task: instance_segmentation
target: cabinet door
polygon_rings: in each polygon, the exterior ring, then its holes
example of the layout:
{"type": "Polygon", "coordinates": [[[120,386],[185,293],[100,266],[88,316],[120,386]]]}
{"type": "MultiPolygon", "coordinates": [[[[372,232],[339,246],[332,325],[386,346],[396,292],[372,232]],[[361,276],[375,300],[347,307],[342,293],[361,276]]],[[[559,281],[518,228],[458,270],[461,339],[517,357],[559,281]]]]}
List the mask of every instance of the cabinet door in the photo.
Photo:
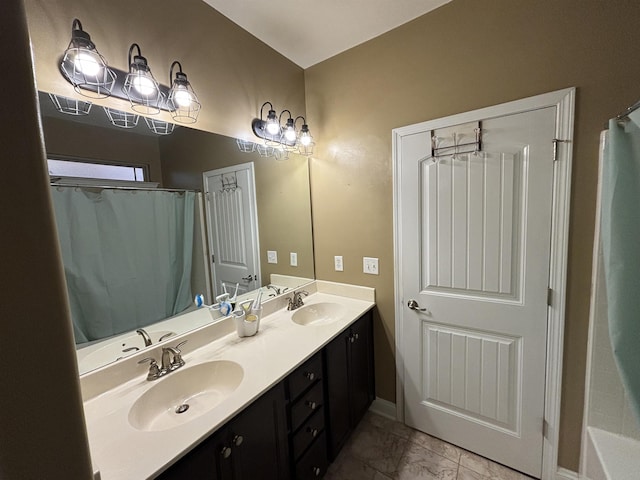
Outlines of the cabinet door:
{"type": "Polygon", "coordinates": [[[193,449],[177,462],[159,476],[158,475],[157,480],[182,480],[186,479],[219,480],[232,477],[223,477],[219,467],[224,466],[217,461],[222,460],[221,449],[227,432],[223,429],[209,438],[193,449]]]}
{"type": "Polygon", "coordinates": [[[329,460],[334,460],[348,437],[351,430],[350,417],[349,376],[349,329],[341,334],[326,346],[324,350],[325,356],[325,362],[326,391],[328,418],[328,432],[329,460]]]}
{"type": "Polygon", "coordinates": [[[228,426],[228,437],[232,450],[234,480],[272,480],[289,478],[289,471],[286,422],[284,400],[284,388],[282,382],[258,399],[231,422],[228,426]]]}
{"type": "Polygon", "coordinates": [[[375,393],[373,369],[372,346],[372,314],[369,312],[352,325],[350,339],[350,365],[351,424],[354,428],[363,417],[374,398],[375,393]]]}

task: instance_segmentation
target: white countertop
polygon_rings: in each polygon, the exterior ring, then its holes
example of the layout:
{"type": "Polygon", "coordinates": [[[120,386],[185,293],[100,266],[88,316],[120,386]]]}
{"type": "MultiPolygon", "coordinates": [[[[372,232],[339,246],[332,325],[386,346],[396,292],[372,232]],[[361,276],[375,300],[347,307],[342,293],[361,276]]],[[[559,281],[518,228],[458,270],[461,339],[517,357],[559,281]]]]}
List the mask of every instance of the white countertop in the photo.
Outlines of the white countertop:
{"type": "Polygon", "coordinates": [[[278,309],[261,319],[259,333],[253,337],[238,338],[234,330],[229,333],[233,320],[222,320],[219,325],[211,325],[178,337],[173,342],[163,342],[173,346],[184,339],[190,340],[182,349],[186,366],[156,381],[146,381],[147,365],[137,365],[138,360],[150,355],[159,360],[158,352],[144,351],[95,372],[92,378],[83,379],[84,407],[92,459],[101,480],[123,480],[153,478],[184,455],[193,447],[218,429],[250,403],[277,383],[375,305],[373,289],[318,281],[305,288],[312,294],[304,299],[306,305],[323,302],[339,303],[344,307],[342,315],[335,322],[318,326],[301,326],[290,320],[293,313],[284,308],[287,295],[264,302],[265,313],[278,309]],[[167,430],[151,432],[135,429],[128,421],[129,410],[137,398],[149,389],[171,376],[199,363],[213,360],[228,360],[240,364],[244,371],[244,376],[238,388],[218,406],[186,423],[167,430]],[[127,371],[129,380],[103,392],[96,390],[95,384],[101,379],[121,377],[127,371]],[[199,347],[210,339],[212,335],[220,337],[199,347]]]}

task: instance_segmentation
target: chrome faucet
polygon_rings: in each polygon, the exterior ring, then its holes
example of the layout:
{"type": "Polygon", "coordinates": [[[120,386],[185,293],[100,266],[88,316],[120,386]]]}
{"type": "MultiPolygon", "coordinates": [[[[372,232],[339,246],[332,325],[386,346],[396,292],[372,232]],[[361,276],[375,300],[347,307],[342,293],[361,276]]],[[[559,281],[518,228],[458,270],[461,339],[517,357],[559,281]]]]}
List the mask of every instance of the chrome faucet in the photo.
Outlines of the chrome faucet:
{"type": "Polygon", "coordinates": [[[287,310],[295,310],[300,307],[304,305],[302,298],[302,296],[306,296],[309,295],[309,292],[303,290],[297,291],[299,292],[294,292],[291,298],[289,298],[288,303],[287,310]]]}
{"type": "Polygon", "coordinates": [[[149,335],[144,329],[141,328],[136,330],[137,334],[141,335],[144,341],[145,347],[152,345],[152,341],[149,335]]]}
{"type": "Polygon", "coordinates": [[[185,361],[182,357],[180,347],[186,343],[186,340],[173,347],[162,347],[161,367],[154,358],[148,357],[138,361],[138,365],[146,362],[150,362],[149,371],[147,377],[147,381],[152,381],[162,377],[185,365],[185,361]]]}

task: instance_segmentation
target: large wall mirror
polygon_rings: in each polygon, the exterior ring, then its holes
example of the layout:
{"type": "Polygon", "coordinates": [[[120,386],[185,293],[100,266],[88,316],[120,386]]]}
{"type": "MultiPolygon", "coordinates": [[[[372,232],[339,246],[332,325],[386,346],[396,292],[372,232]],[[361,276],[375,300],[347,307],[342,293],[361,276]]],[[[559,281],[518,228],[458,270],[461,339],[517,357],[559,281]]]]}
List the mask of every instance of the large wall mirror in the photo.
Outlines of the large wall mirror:
{"type": "MultiPolygon", "coordinates": [[[[101,106],[93,105],[89,115],[70,115],[59,112],[47,93],[41,92],[39,96],[47,158],[125,165],[145,170],[148,181],[156,183],[160,189],[182,189],[199,192],[214,188],[217,171],[235,173],[236,169],[250,167],[254,179],[257,216],[257,241],[259,245],[259,267],[250,284],[245,285],[245,298],[256,296],[258,288],[263,291],[263,298],[284,293],[315,278],[314,272],[308,161],[305,157],[292,154],[286,160],[260,156],[257,152],[240,152],[235,139],[182,126],[176,126],[171,135],[157,135],[151,131],[141,117],[136,128],[120,128],[112,125],[101,106]],[[273,263],[273,252],[277,252],[277,263],[273,263]],[[209,171],[209,177],[202,176],[209,171]]],[[[144,338],[134,329],[104,338],[76,339],[81,374],[131,354],[145,346],[144,338]],[[89,352],[92,361],[85,361],[89,352]]],[[[202,193],[201,211],[196,206],[192,275],[189,296],[204,292],[207,302],[213,302],[220,291],[220,285],[209,271],[214,270],[209,245],[210,226],[207,222],[207,197],[202,193]]],[[[155,342],[168,333],[174,336],[199,325],[176,322],[167,328],[167,318],[153,318],[145,328],[155,342]]],[[[100,192],[104,181],[89,187],[64,187],[52,184],[52,190],[66,188],[89,188],[91,192],[100,192]]],[[[218,180],[228,186],[228,181],[222,174],[218,180]]],[[[67,242],[61,234],[61,243],[67,242]]],[[[101,234],[93,232],[95,239],[101,234]]],[[[73,185],[73,180],[63,179],[73,185]]],[[[228,289],[233,293],[233,285],[228,289]]]]}

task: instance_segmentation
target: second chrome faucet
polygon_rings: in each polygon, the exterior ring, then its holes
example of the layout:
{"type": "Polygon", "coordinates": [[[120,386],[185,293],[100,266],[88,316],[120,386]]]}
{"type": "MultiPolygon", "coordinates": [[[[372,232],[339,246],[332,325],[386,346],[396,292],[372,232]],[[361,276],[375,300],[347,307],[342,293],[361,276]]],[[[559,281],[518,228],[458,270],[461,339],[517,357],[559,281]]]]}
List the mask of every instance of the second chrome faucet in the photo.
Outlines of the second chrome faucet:
{"type": "Polygon", "coordinates": [[[185,365],[185,361],[182,357],[182,353],[180,349],[187,342],[186,340],[173,347],[162,347],[161,366],[159,366],[156,360],[152,357],[148,357],[143,359],[137,363],[141,364],[149,361],[149,371],[147,376],[147,380],[150,381],[160,378],[185,365]]]}

